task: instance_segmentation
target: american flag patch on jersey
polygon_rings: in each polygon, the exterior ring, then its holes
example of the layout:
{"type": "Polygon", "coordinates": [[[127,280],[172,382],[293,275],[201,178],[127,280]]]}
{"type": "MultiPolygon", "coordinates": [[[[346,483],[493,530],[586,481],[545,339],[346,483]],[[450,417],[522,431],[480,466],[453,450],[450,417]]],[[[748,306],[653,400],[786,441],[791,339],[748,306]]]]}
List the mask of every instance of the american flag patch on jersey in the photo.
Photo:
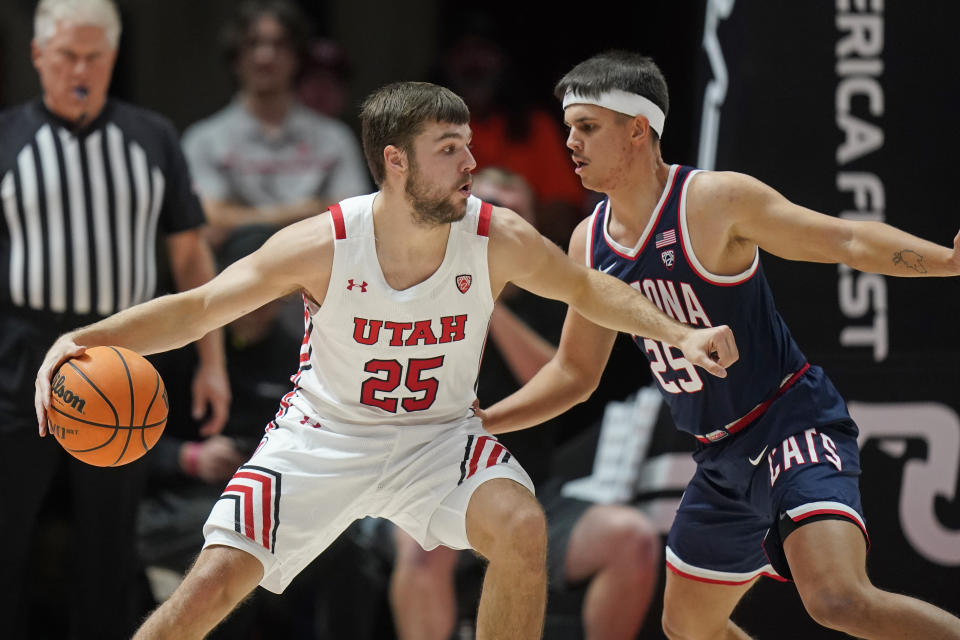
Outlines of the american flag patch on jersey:
{"type": "Polygon", "coordinates": [[[655,235],[655,247],[659,249],[660,248],[671,245],[676,243],[676,236],[675,229],[669,229],[669,230],[655,235]]]}

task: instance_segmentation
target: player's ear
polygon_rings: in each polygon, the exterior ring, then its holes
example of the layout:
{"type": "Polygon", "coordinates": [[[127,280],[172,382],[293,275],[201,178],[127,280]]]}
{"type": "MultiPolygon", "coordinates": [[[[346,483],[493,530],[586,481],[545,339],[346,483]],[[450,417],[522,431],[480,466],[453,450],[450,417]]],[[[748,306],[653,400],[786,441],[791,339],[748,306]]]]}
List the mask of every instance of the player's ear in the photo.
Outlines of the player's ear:
{"type": "Polygon", "coordinates": [[[644,141],[649,134],[650,128],[648,119],[644,116],[638,115],[632,118],[631,123],[631,140],[638,143],[644,141]]]}
{"type": "Polygon", "coordinates": [[[387,145],[384,149],[384,165],[387,173],[392,173],[400,175],[405,174],[408,169],[408,160],[406,152],[400,148],[394,145],[387,145]]]}

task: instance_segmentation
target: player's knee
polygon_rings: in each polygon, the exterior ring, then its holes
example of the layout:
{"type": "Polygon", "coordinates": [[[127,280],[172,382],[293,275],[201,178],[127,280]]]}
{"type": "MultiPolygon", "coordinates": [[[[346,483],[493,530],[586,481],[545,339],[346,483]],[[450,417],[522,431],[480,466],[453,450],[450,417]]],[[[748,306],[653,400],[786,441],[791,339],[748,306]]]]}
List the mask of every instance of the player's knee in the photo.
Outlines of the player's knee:
{"type": "Polygon", "coordinates": [[[829,628],[838,630],[855,629],[859,626],[860,621],[869,615],[870,603],[870,589],[861,585],[851,584],[832,584],[824,583],[813,589],[808,588],[800,590],[802,600],[809,615],[819,624],[829,628]]]}
{"type": "Polygon", "coordinates": [[[617,566],[634,573],[640,573],[658,563],[660,543],[659,536],[647,520],[640,513],[634,512],[617,513],[610,521],[607,527],[606,544],[608,548],[614,551],[612,557],[617,566]]]}
{"type": "Polygon", "coordinates": [[[244,599],[257,584],[263,573],[261,562],[253,556],[241,551],[224,547],[213,547],[203,551],[197,562],[189,572],[178,590],[183,596],[181,606],[196,612],[220,612],[225,615],[244,599]]]}
{"type": "Polygon", "coordinates": [[[499,550],[515,555],[532,562],[542,562],[546,548],[546,520],[543,510],[535,500],[531,499],[513,509],[506,515],[503,525],[503,534],[500,538],[499,550]]]}
{"type": "Polygon", "coordinates": [[[665,636],[671,640],[697,640],[701,638],[720,637],[720,633],[726,625],[725,624],[712,633],[707,629],[695,625],[694,618],[687,612],[683,615],[678,615],[665,608],[661,618],[661,627],[665,636]]]}

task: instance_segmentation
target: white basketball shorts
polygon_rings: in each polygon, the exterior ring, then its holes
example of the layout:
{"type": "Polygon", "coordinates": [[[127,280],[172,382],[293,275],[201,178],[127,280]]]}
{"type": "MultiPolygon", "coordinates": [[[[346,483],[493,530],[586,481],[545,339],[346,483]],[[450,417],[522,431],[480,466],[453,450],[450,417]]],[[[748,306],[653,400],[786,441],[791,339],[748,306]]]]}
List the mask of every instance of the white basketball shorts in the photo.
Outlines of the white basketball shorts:
{"type": "Polygon", "coordinates": [[[470,548],[465,525],[466,510],[474,489],[494,478],[511,478],[533,492],[533,484],[525,471],[496,438],[483,430],[480,419],[472,416],[453,423],[416,426],[371,426],[334,423],[291,406],[275,428],[269,430],[251,459],[236,472],[213,509],[204,527],[205,546],[224,545],[247,551],[261,560],[265,571],[260,585],[276,594],[280,591],[355,520],[368,516],[388,518],[429,550],[441,544],[456,549],[470,548]]]}

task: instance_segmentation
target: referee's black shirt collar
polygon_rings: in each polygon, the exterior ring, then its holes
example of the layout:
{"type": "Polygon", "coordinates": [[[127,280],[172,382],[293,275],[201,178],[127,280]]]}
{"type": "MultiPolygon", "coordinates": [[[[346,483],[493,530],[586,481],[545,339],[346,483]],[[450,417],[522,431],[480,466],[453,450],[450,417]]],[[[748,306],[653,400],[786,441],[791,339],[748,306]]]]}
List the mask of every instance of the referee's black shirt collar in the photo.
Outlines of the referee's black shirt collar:
{"type": "Polygon", "coordinates": [[[104,104],[104,106],[96,118],[87,121],[77,128],[77,122],[72,122],[56,114],[49,110],[44,101],[42,96],[35,98],[32,105],[39,118],[52,123],[69,131],[78,137],[82,137],[91,132],[98,129],[108,120],[113,109],[113,100],[108,97],[104,104]]]}

